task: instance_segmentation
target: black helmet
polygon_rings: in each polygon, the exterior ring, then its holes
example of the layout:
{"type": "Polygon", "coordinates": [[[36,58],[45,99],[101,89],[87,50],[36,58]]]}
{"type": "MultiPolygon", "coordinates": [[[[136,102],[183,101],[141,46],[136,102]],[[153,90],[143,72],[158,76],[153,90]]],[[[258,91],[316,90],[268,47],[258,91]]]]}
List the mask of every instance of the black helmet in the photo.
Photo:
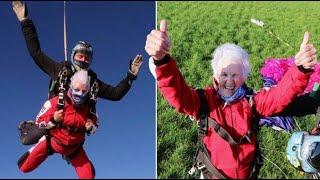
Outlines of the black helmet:
{"type": "Polygon", "coordinates": [[[72,50],[71,57],[71,64],[72,62],[73,66],[77,66],[81,69],[87,69],[89,66],[89,64],[84,62],[76,61],[74,59],[75,54],[80,51],[86,53],[88,55],[90,62],[92,61],[93,53],[92,46],[88,43],[84,41],[79,41],[72,50]]]}

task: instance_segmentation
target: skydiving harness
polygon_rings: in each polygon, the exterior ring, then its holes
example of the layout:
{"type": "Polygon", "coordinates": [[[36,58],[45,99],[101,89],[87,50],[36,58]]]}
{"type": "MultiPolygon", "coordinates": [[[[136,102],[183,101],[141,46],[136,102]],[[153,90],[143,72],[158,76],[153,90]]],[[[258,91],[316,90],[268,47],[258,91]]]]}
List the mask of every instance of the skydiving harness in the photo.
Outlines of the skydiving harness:
{"type": "MultiPolygon", "coordinates": [[[[58,79],[52,82],[50,90],[50,92],[55,90],[55,86],[57,81],[58,83],[58,98],[57,109],[59,110],[64,109],[65,105],[65,98],[67,91],[68,87],[68,82],[70,82],[71,75],[73,74],[72,69],[68,68],[68,64],[65,62],[63,62],[63,65],[58,75],[58,79]]],[[[97,97],[99,89],[99,85],[96,77],[95,79],[94,79],[92,84],[91,81],[91,77],[89,76],[91,87],[90,89],[88,102],[89,104],[89,112],[88,117],[89,119],[93,118],[96,114],[96,110],[95,106],[97,101],[97,97]]],[[[85,128],[72,128],[61,123],[55,123],[55,128],[61,128],[71,133],[81,133],[86,132],[85,128]]],[[[53,137],[49,134],[49,131],[46,131],[45,135],[46,137],[47,147],[47,151],[48,155],[52,155],[53,154],[53,150],[50,143],[51,138],[52,138],[54,139],[56,143],[62,146],[66,146],[63,144],[57,139],[53,137]]],[[[71,160],[78,153],[84,143],[84,142],[77,144],[73,146],[77,146],[76,150],[69,155],[68,156],[62,155],[62,158],[66,160],[69,165],[71,160]]],[[[89,135],[88,131],[86,135],[89,135]]]]}
{"type": "MultiPolygon", "coordinates": [[[[257,134],[258,130],[258,123],[254,124],[251,131],[249,130],[246,135],[242,136],[238,142],[221,126],[213,119],[209,117],[209,109],[207,101],[203,89],[196,89],[200,100],[200,107],[199,111],[200,117],[198,123],[198,136],[197,147],[196,152],[193,159],[193,166],[190,170],[188,174],[193,175],[196,171],[198,175],[201,172],[205,179],[211,178],[226,179],[227,177],[223,174],[211,163],[211,159],[208,150],[203,142],[203,138],[208,134],[208,129],[211,128],[222,138],[229,143],[232,147],[236,147],[244,143],[251,143],[251,137],[257,134]]],[[[257,177],[259,171],[262,164],[262,159],[258,145],[256,142],[256,149],[255,153],[254,158],[255,163],[254,164],[251,172],[250,177],[257,177]]],[[[252,107],[253,106],[252,102],[253,95],[247,95],[246,97],[252,107]]]]}
{"type": "MultiPolygon", "coordinates": [[[[52,81],[49,92],[49,98],[53,97],[55,93],[56,86],[58,83],[58,101],[57,106],[58,110],[63,109],[65,104],[64,100],[65,100],[66,93],[68,88],[68,82],[70,82],[71,74],[72,76],[73,72],[68,66],[71,66],[66,62],[62,62],[62,67],[58,75],[58,76],[57,80],[52,81]]],[[[90,111],[89,118],[90,118],[94,116],[96,112],[96,110],[95,106],[97,101],[97,97],[99,90],[99,85],[96,77],[91,78],[91,76],[89,76],[90,80],[90,84],[89,101],[89,113],[90,111]]]]}

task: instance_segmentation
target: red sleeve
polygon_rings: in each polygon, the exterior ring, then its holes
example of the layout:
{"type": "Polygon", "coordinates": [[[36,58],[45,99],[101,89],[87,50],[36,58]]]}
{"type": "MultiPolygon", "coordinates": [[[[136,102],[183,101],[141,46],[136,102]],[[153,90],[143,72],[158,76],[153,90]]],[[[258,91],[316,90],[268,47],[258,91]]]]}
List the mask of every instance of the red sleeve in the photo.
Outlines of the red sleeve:
{"type": "Polygon", "coordinates": [[[46,101],[38,114],[36,118],[36,124],[38,124],[40,128],[46,128],[48,129],[54,126],[54,125],[51,121],[50,123],[50,119],[53,119],[54,112],[56,111],[57,107],[56,108],[57,101],[57,97],[55,97],[51,99],[46,101]]]}
{"type": "Polygon", "coordinates": [[[175,108],[178,112],[190,115],[194,117],[198,117],[198,112],[200,107],[200,103],[199,99],[198,94],[195,89],[188,86],[178,68],[176,64],[176,61],[170,58],[169,62],[165,64],[161,65],[156,68],[156,72],[158,88],[169,104],[175,108]]]}
{"type": "Polygon", "coordinates": [[[267,90],[265,89],[261,89],[254,98],[254,102],[258,113],[263,116],[271,116],[282,111],[297,95],[303,92],[308,82],[310,76],[312,72],[305,73],[301,72],[295,65],[288,70],[280,82],[276,86],[271,88],[267,90]]]}

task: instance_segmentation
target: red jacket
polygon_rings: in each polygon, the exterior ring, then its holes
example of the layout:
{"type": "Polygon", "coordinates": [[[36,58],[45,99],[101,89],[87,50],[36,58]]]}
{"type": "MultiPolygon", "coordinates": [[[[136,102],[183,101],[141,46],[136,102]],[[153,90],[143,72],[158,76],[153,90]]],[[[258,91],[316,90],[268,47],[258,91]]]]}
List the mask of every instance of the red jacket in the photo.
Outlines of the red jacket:
{"type": "MultiPolygon", "coordinates": [[[[58,98],[57,96],[45,102],[41,110],[37,116],[36,120],[36,124],[38,124],[40,128],[50,129],[50,134],[54,137],[58,139],[62,143],[65,145],[73,145],[81,143],[85,140],[85,131],[79,132],[69,132],[65,129],[61,128],[56,128],[54,124],[49,120],[53,118],[54,114],[57,110],[57,104],[58,98]]],[[[64,114],[63,118],[61,122],[63,125],[72,128],[82,129],[81,128],[85,129],[85,125],[89,112],[89,108],[88,103],[83,103],[78,107],[72,104],[71,100],[67,96],[66,98],[64,110],[64,114]]],[[[94,126],[92,133],[98,126],[97,122],[97,118],[95,115],[92,119],[94,126]]]]}
{"type": "MultiPolygon", "coordinates": [[[[292,101],[295,96],[303,91],[307,84],[310,74],[299,71],[297,67],[293,66],[285,75],[277,86],[268,90],[262,89],[253,96],[253,106],[250,105],[247,99],[243,98],[224,107],[224,103],[219,97],[215,89],[211,87],[204,89],[210,112],[209,116],[214,119],[224,128],[237,140],[248,132],[251,126],[253,120],[258,121],[258,117],[271,116],[276,113],[280,112],[292,101]],[[256,118],[253,117],[254,107],[257,114],[256,118]]],[[[203,140],[211,156],[211,161],[215,167],[219,169],[223,174],[230,178],[248,178],[250,174],[252,167],[255,149],[256,137],[251,139],[251,143],[247,142],[234,148],[229,145],[229,143],[222,139],[213,129],[209,128],[208,135],[203,140]]],[[[171,58],[168,63],[161,65],[156,68],[157,81],[159,89],[170,105],[176,108],[178,112],[190,115],[194,117],[198,117],[200,103],[198,95],[196,91],[188,86],[176,65],[176,62],[171,58]]]]}

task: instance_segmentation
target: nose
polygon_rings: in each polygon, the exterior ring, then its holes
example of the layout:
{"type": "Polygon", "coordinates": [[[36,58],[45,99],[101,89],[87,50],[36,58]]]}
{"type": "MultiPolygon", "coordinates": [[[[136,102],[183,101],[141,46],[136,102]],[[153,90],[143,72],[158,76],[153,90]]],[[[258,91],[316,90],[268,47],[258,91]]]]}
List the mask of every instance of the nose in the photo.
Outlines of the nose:
{"type": "Polygon", "coordinates": [[[89,58],[88,58],[84,56],[82,57],[78,60],[83,61],[89,63],[89,58]]]}
{"type": "Polygon", "coordinates": [[[232,77],[228,77],[226,80],[226,84],[231,85],[235,84],[234,83],[234,79],[232,77]]]}
{"type": "Polygon", "coordinates": [[[81,55],[80,56],[76,56],[76,60],[83,62],[89,63],[89,58],[87,56],[81,55]]]}

